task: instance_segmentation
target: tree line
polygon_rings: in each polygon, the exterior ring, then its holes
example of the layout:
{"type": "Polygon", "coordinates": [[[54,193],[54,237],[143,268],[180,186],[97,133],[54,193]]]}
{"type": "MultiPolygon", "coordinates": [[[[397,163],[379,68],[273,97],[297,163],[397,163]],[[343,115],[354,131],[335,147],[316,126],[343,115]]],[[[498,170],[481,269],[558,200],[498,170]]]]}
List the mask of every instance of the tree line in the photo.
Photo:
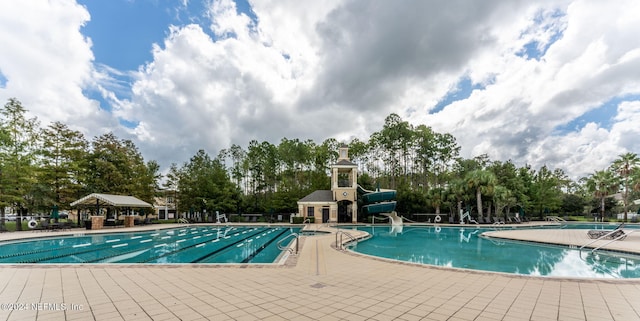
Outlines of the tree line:
{"type": "Polygon", "coordinates": [[[204,150],[200,150],[183,164],[172,163],[163,178],[157,161],[146,161],[132,141],[117,138],[112,132],[88,140],[80,133],[57,121],[42,129],[36,118],[26,119],[26,110],[17,99],[11,97],[0,114],[3,123],[0,129],[0,225],[4,224],[4,208],[12,208],[18,213],[47,212],[54,204],[64,209],[74,200],[92,192],[133,195],[152,204],[161,189],[175,191],[177,212],[224,213],[297,213],[297,200],[318,189],[330,189],[330,166],[337,161],[339,145],[347,143],[351,160],[358,165],[358,182],[367,189],[388,188],[398,190],[398,212],[404,215],[416,213],[444,213],[455,215],[467,209],[477,216],[509,216],[516,212],[532,217],[540,217],[550,214],[579,214],[592,211],[600,215],[608,215],[614,210],[627,213],[632,206],[630,200],[637,198],[640,188],[639,157],[632,153],[622,154],[610,167],[576,181],[569,179],[562,169],[543,166],[535,170],[529,165],[517,166],[511,161],[492,161],[485,155],[467,159],[459,156],[460,147],[451,134],[437,132],[425,125],[413,126],[394,113],[386,117],[383,127],[364,141],[356,139],[343,143],[331,138],[319,143],[309,140],[283,138],[277,143],[253,140],[244,148],[235,144],[211,156],[204,150]],[[620,209],[610,197],[619,191],[624,205],[620,209]]]}
{"type": "Polygon", "coordinates": [[[17,99],[11,97],[0,112],[1,125],[0,130],[0,229],[4,229],[6,209],[10,209],[18,215],[16,229],[21,230],[20,217],[35,213],[50,213],[54,205],[64,209],[68,208],[70,203],[93,192],[133,195],[152,204],[160,176],[158,163],[154,161],[145,162],[143,156],[132,141],[119,139],[112,133],[103,134],[88,141],[81,132],[72,129],[60,122],[54,122],[45,127],[41,127],[37,119],[27,117],[27,111],[17,99]]]}

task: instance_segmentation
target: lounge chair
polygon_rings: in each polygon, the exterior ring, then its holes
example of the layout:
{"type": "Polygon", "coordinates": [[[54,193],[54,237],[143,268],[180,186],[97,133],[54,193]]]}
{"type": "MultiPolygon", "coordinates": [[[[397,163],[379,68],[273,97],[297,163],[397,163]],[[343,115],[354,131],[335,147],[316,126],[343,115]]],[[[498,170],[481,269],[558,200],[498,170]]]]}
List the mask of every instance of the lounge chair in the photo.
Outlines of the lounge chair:
{"type": "Polygon", "coordinates": [[[35,230],[38,230],[43,231],[41,230],[49,231],[53,230],[53,226],[50,224],[48,220],[41,220],[39,225],[37,226],[35,230]]]}
{"type": "Polygon", "coordinates": [[[624,223],[622,224],[621,224],[613,230],[589,230],[587,233],[589,238],[594,239],[616,239],[620,240],[625,239],[626,235],[622,229],[624,227],[624,223]]]}

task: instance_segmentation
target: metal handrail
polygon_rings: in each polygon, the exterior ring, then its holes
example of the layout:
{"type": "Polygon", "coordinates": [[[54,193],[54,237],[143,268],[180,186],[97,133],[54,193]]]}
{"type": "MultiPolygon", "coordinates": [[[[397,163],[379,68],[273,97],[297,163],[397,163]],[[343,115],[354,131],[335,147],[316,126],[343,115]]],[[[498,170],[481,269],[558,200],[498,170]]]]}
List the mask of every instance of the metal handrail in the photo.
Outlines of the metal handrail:
{"type": "Polygon", "coordinates": [[[637,231],[638,230],[632,230],[627,233],[624,233],[624,232],[619,236],[613,239],[608,242],[597,247],[592,250],[592,252],[593,252],[615,241],[622,239],[626,237],[630,234],[637,231]]]}
{"type": "Polygon", "coordinates": [[[299,234],[297,233],[292,233],[290,234],[279,241],[277,242],[277,246],[279,250],[283,251],[286,250],[290,252],[292,254],[296,254],[298,253],[299,249],[299,234]],[[284,246],[282,243],[286,240],[290,238],[291,237],[295,237],[295,243],[296,241],[295,249],[295,253],[293,249],[292,248],[288,246],[284,246]]]}
{"type": "Polygon", "coordinates": [[[374,216],[374,215],[371,216],[372,224],[375,224],[375,220],[383,221],[384,220],[389,220],[391,219],[387,216],[388,217],[383,217],[379,218],[374,216]]]}
{"type": "Polygon", "coordinates": [[[347,232],[339,230],[340,231],[336,232],[336,248],[341,249],[339,250],[344,250],[343,237],[343,235],[345,235],[351,240],[348,242],[357,242],[358,239],[356,238],[351,234],[347,232]],[[338,235],[340,238],[340,242],[338,242],[338,235]]]}
{"type": "MultiPolygon", "coordinates": [[[[610,232],[603,235],[598,238],[587,243],[579,247],[579,250],[581,250],[585,247],[603,239],[619,231],[622,231],[622,229],[615,229],[610,232]]],[[[626,236],[626,234],[622,234],[621,236],[626,236]]],[[[613,240],[617,240],[617,237],[616,239],[613,240]]],[[[608,244],[611,242],[607,243],[608,244]]]]}

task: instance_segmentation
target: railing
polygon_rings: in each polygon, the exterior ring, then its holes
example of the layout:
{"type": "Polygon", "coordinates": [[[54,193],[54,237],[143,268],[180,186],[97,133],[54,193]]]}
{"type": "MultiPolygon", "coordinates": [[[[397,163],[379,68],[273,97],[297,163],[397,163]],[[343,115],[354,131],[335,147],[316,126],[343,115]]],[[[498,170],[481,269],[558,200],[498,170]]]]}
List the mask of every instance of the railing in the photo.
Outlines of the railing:
{"type": "Polygon", "coordinates": [[[299,234],[295,233],[292,233],[284,238],[277,242],[277,246],[279,250],[284,251],[288,251],[292,254],[297,254],[299,250],[299,234]],[[287,246],[283,245],[284,241],[292,237],[295,237],[295,251],[294,253],[294,249],[289,246],[287,246]]]}
{"type": "Polygon", "coordinates": [[[190,223],[187,219],[183,218],[179,218],[177,221],[178,223],[185,224],[190,224],[190,223]]]}
{"type": "Polygon", "coordinates": [[[344,250],[345,249],[343,241],[343,236],[346,236],[349,240],[349,242],[357,242],[357,238],[356,238],[351,234],[347,232],[339,230],[336,234],[336,248],[340,250],[344,250]]]}
{"type": "Polygon", "coordinates": [[[373,214],[371,217],[372,224],[375,224],[375,220],[384,221],[390,220],[390,218],[388,217],[383,217],[379,218],[374,216],[373,214]]]}
{"type": "MultiPolygon", "coordinates": [[[[403,216],[402,215],[402,219],[405,221],[407,221],[411,223],[423,223],[425,222],[420,222],[414,221],[403,216]]],[[[431,221],[427,222],[430,223],[430,222],[431,221]]]]}
{"type": "MultiPolygon", "coordinates": [[[[596,251],[605,246],[613,242],[624,238],[633,233],[637,231],[638,230],[632,230],[625,233],[621,233],[621,235],[620,235],[606,243],[599,246],[593,249],[592,252],[596,251]]],[[[616,231],[615,229],[614,232],[616,231]]],[[[611,234],[610,232],[609,234],[611,234]]]]}
{"type": "MultiPolygon", "coordinates": [[[[619,229],[615,229],[610,232],[603,235],[579,247],[579,250],[581,250],[585,247],[604,239],[612,235],[621,231],[623,230],[619,229]]],[[[623,233],[609,242],[594,249],[591,251],[595,251],[603,246],[607,245],[614,241],[618,240],[625,237],[629,234],[630,234],[636,231],[634,230],[626,234],[624,233],[623,233]]]]}
{"type": "Polygon", "coordinates": [[[328,220],[330,221],[328,221],[321,226],[330,227],[332,227],[332,223],[333,224],[334,224],[333,226],[337,226],[338,225],[337,221],[328,220]]]}

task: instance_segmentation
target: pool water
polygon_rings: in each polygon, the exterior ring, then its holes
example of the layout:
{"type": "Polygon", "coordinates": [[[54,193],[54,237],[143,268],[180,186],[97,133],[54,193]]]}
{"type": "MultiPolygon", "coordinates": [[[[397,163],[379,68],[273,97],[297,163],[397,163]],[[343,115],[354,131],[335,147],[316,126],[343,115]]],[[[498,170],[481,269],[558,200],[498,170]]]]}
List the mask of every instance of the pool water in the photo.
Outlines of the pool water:
{"type": "Polygon", "coordinates": [[[0,263],[157,263],[161,264],[182,263],[273,263],[282,253],[277,244],[281,240],[299,231],[299,228],[271,227],[213,227],[192,227],[150,231],[146,232],[95,234],[80,236],[62,236],[0,243],[0,263]]]}
{"type": "Polygon", "coordinates": [[[374,236],[351,246],[352,251],[364,254],[402,261],[440,266],[500,272],[525,275],[603,278],[640,278],[640,256],[604,251],[579,250],[561,246],[552,246],[526,242],[497,240],[479,237],[482,232],[492,230],[488,228],[471,228],[428,226],[404,226],[400,232],[389,226],[359,226],[350,228],[366,231],[374,236]]]}

